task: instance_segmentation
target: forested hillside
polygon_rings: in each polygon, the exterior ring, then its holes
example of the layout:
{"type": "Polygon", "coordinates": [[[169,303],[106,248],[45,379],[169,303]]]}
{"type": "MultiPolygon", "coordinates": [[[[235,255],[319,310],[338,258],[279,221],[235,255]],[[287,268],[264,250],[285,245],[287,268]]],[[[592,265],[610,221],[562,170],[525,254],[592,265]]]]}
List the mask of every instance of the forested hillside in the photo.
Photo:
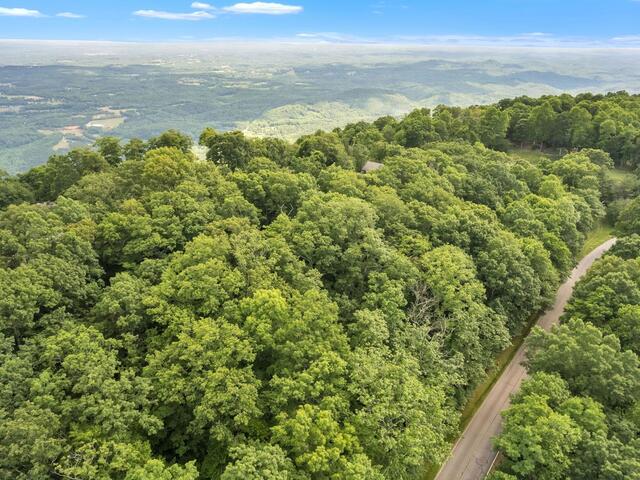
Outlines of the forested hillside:
{"type": "Polygon", "coordinates": [[[415,147],[431,141],[452,140],[480,141],[490,148],[504,149],[511,145],[531,145],[541,148],[550,147],[566,151],[585,148],[599,148],[609,153],[617,165],[636,169],[640,162],[640,95],[629,95],[625,91],[604,95],[581,94],[574,97],[567,94],[537,98],[521,97],[501,101],[492,106],[475,106],[464,109],[455,107],[439,106],[432,112],[426,109],[416,110],[399,122],[389,117],[378,120],[375,125],[383,126],[382,132],[387,140],[392,140],[406,147],[415,147]]]}
{"type": "MultiPolygon", "coordinates": [[[[413,479],[444,459],[458,428],[460,410],[495,358],[553,297],[558,283],[572,268],[586,236],[608,212],[626,233],[638,233],[639,203],[622,198],[638,192],[636,183],[612,174],[613,165],[637,166],[639,149],[603,144],[604,116],[615,125],[620,139],[638,126],[636,97],[619,94],[611,96],[558,97],[502,103],[497,107],[419,109],[400,121],[389,117],[302,137],[292,144],[276,139],[248,139],[241,133],[205,129],[198,141],[208,149],[205,161],[191,154],[192,139],[173,130],[146,141],[103,138],[91,149],[75,149],[17,177],[3,176],[0,183],[0,479],[296,479],[413,479]],[[576,122],[566,143],[554,143],[537,132],[562,118],[587,118],[592,128],[578,143],[576,122]],[[573,150],[562,156],[521,156],[490,149],[508,147],[510,141],[560,146],[573,150]],[[365,174],[359,171],[367,159],[383,166],[365,174]],[[529,108],[526,121],[516,113],[529,108]]],[[[553,452],[566,473],[596,470],[591,448],[606,448],[623,477],[572,476],[568,478],[631,478],[638,432],[637,298],[619,300],[620,289],[588,295],[599,275],[628,275],[619,282],[632,292],[637,238],[631,236],[592,275],[580,287],[568,315],[576,318],[553,334],[536,333],[533,352],[531,367],[540,372],[521,395],[525,402],[537,388],[554,389],[545,411],[591,412],[587,424],[570,424],[547,440],[564,453],[586,442],[580,465],[569,465],[553,452]],[[563,374],[551,344],[583,334],[587,346],[568,351],[612,364],[586,382],[581,372],[563,374]],[[596,328],[620,335],[622,345],[596,328]],[[594,446],[583,431],[599,433],[594,446]]],[[[538,466],[519,471],[514,457],[515,478],[566,478],[541,474],[538,466]]]]}

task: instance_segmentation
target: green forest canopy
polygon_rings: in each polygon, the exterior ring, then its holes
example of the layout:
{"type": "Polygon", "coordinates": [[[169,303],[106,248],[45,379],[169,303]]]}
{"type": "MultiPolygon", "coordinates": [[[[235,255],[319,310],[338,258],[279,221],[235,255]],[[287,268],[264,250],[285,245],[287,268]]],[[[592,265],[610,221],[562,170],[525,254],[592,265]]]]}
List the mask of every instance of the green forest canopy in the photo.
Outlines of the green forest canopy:
{"type": "MultiPolygon", "coordinates": [[[[552,298],[559,282],[571,270],[586,234],[607,214],[632,228],[637,202],[623,198],[637,192],[637,185],[610,174],[614,163],[636,166],[637,160],[601,144],[597,134],[562,157],[525,159],[486,147],[505,148],[514,130],[511,108],[531,109],[526,131],[534,132],[538,112],[551,108],[557,117],[585,103],[610,104],[613,121],[628,126],[637,97],[621,95],[524,99],[487,108],[418,110],[399,121],[389,117],[305,136],[293,144],[275,139],[248,139],[241,133],[204,130],[199,140],[208,150],[206,162],[191,154],[191,139],[173,130],[146,141],[103,138],[91,149],[75,149],[17,177],[0,178],[0,394],[0,478],[167,479],[410,479],[445,458],[458,426],[459,411],[496,356],[552,298]],[[365,160],[378,160],[384,167],[365,175],[358,172],[365,160]]],[[[611,400],[615,408],[630,408],[631,389],[611,400]]],[[[532,132],[526,141],[553,145],[532,132]]]]}

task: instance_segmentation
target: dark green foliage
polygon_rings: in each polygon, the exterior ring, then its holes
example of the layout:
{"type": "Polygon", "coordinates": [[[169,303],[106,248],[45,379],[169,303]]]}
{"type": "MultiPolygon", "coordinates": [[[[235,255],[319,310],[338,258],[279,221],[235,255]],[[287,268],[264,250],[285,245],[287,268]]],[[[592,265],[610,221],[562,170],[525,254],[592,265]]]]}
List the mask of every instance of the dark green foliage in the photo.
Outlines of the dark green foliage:
{"type": "Polygon", "coordinates": [[[640,234],[640,196],[639,196],[625,204],[617,217],[616,229],[621,233],[625,235],[640,234]]]}
{"type": "Polygon", "coordinates": [[[635,169],[640,167],[640,96],[619,92],[605,95],[582,94],[575,97],[565,94],[558,96],[544,96],[536,99],[524,97],[501,101],[494,105],[486,106],[472,106],[465,109],[440,105],[432,111],[425,109],[415,110],[399,121],[390,117],[383,117],[371,125],[377,128],[376,133],[362,122],[337,130],[343,138],[345,145],[356,158],[361,154],[378,159],[387,155],[381,141],[392,142],[407,147],[423,147],[434,142],[456,140],[471,142],[481,141],[488,147],[499,150],[505,150],[511,145],[554,149],[560,153],[582,150],[594,164],[607,168],[614,164],[620,168],[635,169]]]}
{"type": "Polygon", "coordinates": [[[509,116],[507,112],[501,111],[495,107],[490,107],[483,112],[480,122],[479,131],[480,140],[489,148],[502,149],[507,146],[506,135],[509,123],[509,116]]]}
{"type": "MultiPolygon", "coordinates": [[[[531,143],[563,149],[597,148],[606,151],[619,167],[637,168],[640,164],[640,152],[638,139],[640,135],[638,111],[638,97],[623,92],[604,95],[581,94],[574,97],[565,94],[558,97],[549,96],[536,99],[524,97],[499,102],[499,106],[510,114],[511,120],[507,138],[517,144],[531,143]]],[[[594,163],[602,165],[601,161],[593,158],[594,163]]]]}
{"type": "Polygon", "coordinates": [[[14,177],[11,177],[4,172],[0,170],[0,209],[3,209],[12,204],[16,204],[24,202],[29,202],[34,200],[34,196],[32,190],[26,185],[18,179],[14,177]]]}
{"type": "Polygon", "coordinates": [[[123,154],[127,160],[141,160],[148,149],[148,145],[143,141],[139,139],[134,138],[129,141],[123,148],[123,154]]]}
{"type": "Polygon", "coordinates": [[[53,155],[46,164],[35,168],[20,177],[21,181],[27,185],[34,193],[36,200],[41,201],[53,201],[68,188],[75,184],[80,178],[87,174],[100,172],[106,169],[109,165],[100,153],[83,148],[73,150],[64,155],[53,155]]]}
{"type": "Polygon", "coordinates": [[[125,152],[128,152],[130,157],[137,154],[132,151],[135,147],[135,141],[133,144],[129,143],[127,148],[123,149],[118,138],[114,137],[102,137],[95,141],[95,146],[98,151],[109,164],[116,165],[121,161],[125,152]]]}
{"type": "Polygon", "coordinates": [[[201,136],[201,141],[208,148],[207,159],[218,165],[223,165],[228,167],[232,170],[244,167],[252,157],[252,145],[242,132],[237,131],[220,134],[205,131],[201,136]]]}
{"type": "Polygon", "coordinates": [[[192,138],[176,130],[169,130],[156,137],[150,138],[148,141],[148,148],[153,149],[165,147],[171,147],[179,149],[184,153],[188,153],[193,145],[193,141],[192,138]]]}
{"type": "Polygon", "coordinates": [[[640,234],[633,234],[618,239],[615,245],[609,250],[608,254],[627,260],[631,260],[640,257],[640,234]]]}
{"type": "Polygon", "coordinates": [[[302,158],[312,157],[317,153],[321,159],[322,166],[327,166],[336,165],[345,168],[349,168],[353,166],[353,160],[349,158],[340,138],[336,133],[327,133],[319,131],[314,134],[301,137],[296,143],[298,147],[296,156],[302,158]]]}

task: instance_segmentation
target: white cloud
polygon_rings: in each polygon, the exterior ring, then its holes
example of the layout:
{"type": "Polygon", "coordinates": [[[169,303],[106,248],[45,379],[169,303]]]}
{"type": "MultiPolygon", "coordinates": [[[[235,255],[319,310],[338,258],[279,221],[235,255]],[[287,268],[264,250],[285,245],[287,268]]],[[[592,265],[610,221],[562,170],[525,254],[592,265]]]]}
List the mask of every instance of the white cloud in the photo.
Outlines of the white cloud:
{"type": "Polygon", "coordinates": [[[222,8],[224,11],[239,14],[254,14],[277,15],[296,14],[303,11],[303,7],[299,6],[265,2],[254,2],[252,3],[237,3],[231,6],[222,8]]]}
{"type": "Polygon", "coordinates": [[[456,35],[430,35],[418,36],[400,35],[380,37],[362,37],[336,32],[300,32],[294,37],[302,42],[330,43],[339,44],[380,44],[434,46],[453,47],[485,47],[542,48],[610,48],[614,47],[635,48],[640,48],[640,34],[636,35],[621,36],[608,39],[596,39],[584,37],[558,36],[550,33],[538,32],[531,32],[508,36],[456,35]]]}
{"type": "Polygon", "coordinates": [[[215,7],[212,5],[207,3],[199,2],[193,2],[191,5],[192,8],[199,10],[213,10],[215,7]]]}
{"type": "Polygon", "coordinates": [[[70,12],[62,12],[55,15],[58,17],[73,19],[78,19],[85,18],[85,15],[78,14],[70,12]]]}
{"type": "Polygon", "coordinates": [[[297,39],[311,40],[324,43],[375,43],[376,40],[335,32],[305,32],[296,34],[297,39]]]}
{"type": "Polygon", "coordinates": [[[134,15],[149,18],[154,18],[168,20],[180,20],[195,21],[206,20],[215,18],[215,16],[208,12],[202,11],[198,11],[190,13],[178,13],[150,10],[139,10],[134,12],[134,15]]]}
{"type": "Polygon", "coordinates": [[[12,8],[0,7],[0,16],[26,17],[41,17],[44,15],[37,10],[33,10],[22,8],[12,8]]]}
{"type": "Polygon", "coordinates": [[[636,48],[640,47],[640,35],[627,35],[623,36],[614,37],[610,39],[611,43],[616,46],[636,48]]]}
{"type": "MultiPolygon", "coordinates": [[[[623,36],[614,37],[610,40],[615,41],[635,41],[640,40],[640,35],[627,35],[623,36]]],[[[639,1],[640,1],[640,0],[636,0],[639,1]]]]}
{"type": "Polygon", "coordinates": [[[186,13],[170,12],[155,10],[140,10],[133,12],[133,15],[150,18],[169,20],[184,20],[193,21],[213,19],[219,14],[252,14],[275,15],[297,14],[303,11],[303,7],[299,6],[267,2],[237,3],[233,5],[219,9],[208,3],[195,1],[190,5],[197,11],[186,13]]]}

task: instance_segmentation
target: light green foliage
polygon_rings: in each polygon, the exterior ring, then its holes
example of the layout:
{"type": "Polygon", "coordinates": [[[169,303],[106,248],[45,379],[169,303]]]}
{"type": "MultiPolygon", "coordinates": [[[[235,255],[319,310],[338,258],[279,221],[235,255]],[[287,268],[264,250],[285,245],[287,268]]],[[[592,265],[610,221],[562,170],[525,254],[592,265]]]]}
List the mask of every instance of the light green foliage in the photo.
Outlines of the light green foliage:
{"type": "Polygon", "coordinates": [[[500,471],[496,471],[487,476],[487,480],[517,480],[517,478],[515,475],[511,475],[500,471]]]}
{"type": "Polygon", "coordinates": [[[276,445],[261,444],[251,445],[242,445],[231,449],[231,454],[233,461],[228,465],[220,478],[224,480],[300,480],[308,477],[296,471],[292,461],[280,447],[276,445]]]}
{"type": "Polygon", "coordinates": [[[621,351],[618,338],[612,335],[604,335],[595,327],[578,319],[573,319],[566,323],[557,327],[549,334],[537,328],[532,334],[529,344],[530,353],[528,364],[531,371],[540,371],[555,372],[567,381],[571,391],[588,395],[608,407],[624,407],[634,402],[640,394],[640,361],[632,351],[621,351]],[[618,378],[625,378],[625,383],[619,384],[618,378]]]}
{"type": "Polygon", "coordinates": [[[615,245],[609,250],[608,254],[613,255],[626,260],[631,260],[640,257],[640,234],[633,234],[631,235],[625,236],[618,238],[615,245]]]}
{"type": "Polygon", "coordinates": [[[343,478],[351,480],[365,480],[372,479],[376,480],[384,478],[370,462],[369,458],[361,453],[361,449],[357,440],[354,427],[348,424],[343,426],[337,422],[333,413],[320,407],[306,404],[301,406],[290,415],[284,413],[278,416],[278,423],[273,429],[274,441],[290,451],[296,466],[308,473],[311,478],[343,478]]]}
{"type": "Polygon", "coordinates": [[[591,188],[598,189],[599,175],[601,175],[601,167],[591,161],[591,160],[586,154],[579,153],[575,154],[570,154],[555,162],[551,166],[551,172],[561,178],[564,184],[572,188],[591,188]]]}
{"type": "Polygon", "coordinates": [[[299,159],[312,158],[314,163],[321,168],[327,166],[336,165],[345,168],[353,168],[353,160],[349,157],[339,136],[334,133],[327,133],[319,131],[314,134],[301,137],[297,140],[296,144],[298,148],[296,155],[299,159]],[[317,162],[321,162],[319,166],[317,162]]]}
{"type": "Polygon", "coordinates": [[[145,142],[137,138],[133,138],[122,148],[122,152],[127,160],[141,160],[149,147],[145,142]]]}
{"type": "Polygon", "coordinates": [[[511,408],[504,415],[504,430],[496,442],[496,447],[504,452],[509,460],[509,469],[516,474],[517,478],[530,479],[552,480],[565,478],[565,474],[570,465],[570,454],[580,439],[580,432],[578,427],[569,416],[554,412],[544,397],[532,395],[525,397],[511,408]]]}
{"type": "Polygon", "coordinates": [[[513,406],[504,413],[505,421],[504,429],[494,442],[507,459],[500,465],[501,475],[514,474],[519,478],[567,478],[583,480],[598,478],[635,478],[640,472],[638,462],[633,460],[639,451],[640,443],[633,441],[623,448],[618,437],[623,428],[617,415],[607,416],[610,412],[601,404],[589,397],[574,396],[569,392],[570,380],[568,384],[555,373],[551,374],[540,371],[523,383],[521,391],[513,398],[513,406]]]}
{"type": "Polygon", "coordinates": [[[511,203],[503,212],[503,221],[522,236],[534,238],[541,242],[548,251],[555,267],[563,274],[569,270],[573,262],[573,256],[580,243],[580,235],[577,229],[578,216],[573,207],[573,203],[562,192],[560,198],[547,198],[532,194],[511,203]]]}
{"type": "Polygon", "coordinates": [[[6,411],[2,411],[0,417],[0,453],[3,459],[0,465],[0,474],[4,478],[14,478],[18,480],[26,480],[31,479],[38,480],[50,478],[51,472],[48,466],[58,458],[63,449],[63,442],[57,437],[60,427],[60,421],[54,413],[47,409],[41,409],[30,403],[26,403],[19,408],[12,412],[11,418],[6,411]]]}
{"type": "Polygon", "coordinates": [[[362,200],[335,193],[325,194],[318,193],[304,201],[293,221],[275,222],[273,226],[281,232],[293,246],[294,251],[310,265],[322,274],[325,286],[336,295],[336,298],[348,313],[368,290],[370,277],[374,273],[383,271],[390,280],[407,278],[415,273],[407,259],[385,243],[380,232],[375,227],[377,217],[372,207],[362,200]]]}
{"type": "Polygon", "coordinates": [[[201,438],[207,443],[223,445],[232,440],[233,436],[247,430],[249,426],[262,413],[257,405],[259,382],[249,367],[256,357],[249,340],[239,327],[229,323],[205,318],[194,322],[180,331],[175,340],[149,357],[145,375],[150,379],[154,391],[153,400],[159,406],[158,415],[164,418],[167,429],[179,425],[177,431],[172,432],[172,438],[181,440],[174,447],[179,450],[198,449],[199,445],[187,441],[188,437],[201,438]]]}
{"type": "Polygon", "coordinates": [[[442,338],[445,354],[453,357],[462,353],[464,360],[463,372],[466,383],[473,385],[474,379],[481,378],[482,372],[495,354],[507,346],[509,337],[506,327],[506,319],[487,306],[484,286],[477,278],[472,258],[458,248],[451,246],[444,246],[434,249],[421,257],[420,266],[424,273],[421,281],[425,288],[420,294],[417,301],[425,303],[426,310],[419,314],[421,318],[416,318],[418,314],[414,315],[415,320],[429,322],[431,330],[442,338]]]}
{"type": "MultiPolygon", "coordinates": [[[[28,205],[11,206],[0,213],[0,236],[3,240],[0,255],[0,283],[3,294],[0,301],[1,320],[0,329],[6,335],[13,336],[16,342],[40,329],[37,320],[40,315],[61,308],[74,313],[82,313],[95,299],[99,291],[101,270],[89,240],[84,235],[83,222],[88,214],[80,204],[62,199],[60,205],[70,202],[69,207],[76,213],[76,218],[64,218],[56,213],[56,209],[44,206],[28,205]]],[[[88,236],[93,229],[91,222],[86,222],[88,236]]],[[[64,213],[61,207],[58,212],[64,213]]]]}
{"type": "Polygon", "coordinates": [[[451,413],[445,403],[444,389],[428,387],[421,383],[419,364],[415,359],[401,354],[393,355],[385,349],[363,348],[354,352],[352,371],[349,390],[359,405],[353,419],[357,434],[368,455],[376,464],[385,466],[383,470],[387,478],[398,478],[418,476],[425,461],[440,462],[446,455],[445,438],[450,432],[446,417],[451,413]]]}
{"type": "Polygon", "coordinates": [[[201,133],[198,139],[198,143],[200,146],[204,146],[206,147],[209,141],[214,137],[218,135],[218,133],[214,128],[210,127],[206,127],[201,133]]]}
{"type": "Polygon", "coordinates": [[[575,106],[569,111],[570,131],[569,133],[571,146],[575,148],[583,148],[591,145],[594,134],[593,129],[592,116],[590,112],[583,107],[579,106],[575,106]]]}
{"type": "Polygon", "coordinates": [[[399,124],[394,136],[394,140],[398,143],[409,148],[423,146],[426,142],[441,140],[440,136],[434,129],[434,124],[431,115],[431,111],[425,107],[414,111],[407,115],[399,124]]]}
{"type": "Polygon", "coordinates": [[[590,398],[571,396],[566,383],[558,375],[539,372],[524,382],[520,391],[515,395],[512,406],[504,414],[505,423],[503,431],[495,441],[496,447],[502,451],[506,458],[500,466],[505,475],[509,473],[515,474],[518,478],[529,479],[540,478],[553,479],[569,478],[576,479],[599,478],[600,470],[605,462],[604,458],[599,459],[598,463],[594,462],[594,455],[607,456],[607,426],[605,414],[601,405],[590,398]]]}
{"type": "Polygon", "coordinates": [[[146,462],[143,466],[133,469],[127,473],[124,480],[195,480],[199,478],[198,472],[194,462],[189,462],[186,466],[174,465],[166,467],[161,460],[154,459],[146,462]]]}
{"type": "Polygon", "coordinates": [[[537,144],[542,148],[552,138],[554,131],[554,123],[556,116],[556,114],[548,101],[537,106],[532,109],[528,121],[529,135],[532,141],[537,144]]]}
{"type": "Polygon", "coordinates": [[[566,309],[567,317],[579,318],[592,323],[608,333],[614,333],[620,337],[621,344],[624,349],[631,349],[638,353],[637,334],[634,327],[637,321],[636,316],[637,307],[640,303],[640,265],[637,260],[624,260],[616,255],[616,249],[612,254],[607,256],[593,267],[587,275],[576,287],[574,296],[566,309]]]}
{"type": "Polygon", "coordinates": [[[314,189],[315,183],[314,179],[311,175],[304,173],[294,173],[287,169],[281,168],[267,158],[256,158],[251,161],[247,167],[246,171],[235,171],[232,178],[247,199],[261,211],[265,222],[268,223],[281,213],[294,216],[302,201],[303,194],[314,189]]]}

